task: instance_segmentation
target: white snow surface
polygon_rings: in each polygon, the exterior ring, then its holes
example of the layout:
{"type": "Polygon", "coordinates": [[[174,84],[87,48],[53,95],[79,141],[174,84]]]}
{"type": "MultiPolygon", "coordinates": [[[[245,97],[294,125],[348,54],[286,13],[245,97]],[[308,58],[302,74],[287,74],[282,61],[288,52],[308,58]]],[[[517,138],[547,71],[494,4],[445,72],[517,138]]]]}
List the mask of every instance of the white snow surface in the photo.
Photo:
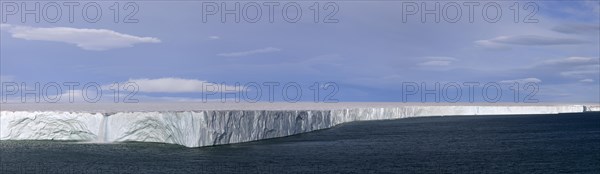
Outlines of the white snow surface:
{"type": "Polygon", "coordinates": [[[344,123],[357,121],[395,119],[413,117],[439,116],[482,115],[548,114],[600,111],[599,105],[518,105],[504,104],[492,105],[484,104],[478,105],[456,104],[452,105],[434,104],[362,103],[339,103],[337,104],[267,104],[233,105],[226,106],[218,104],[205,106],[189,107],[195,104],[156,104],[81,106],[49,105],[24,106],[20,105],[2,105],[0,117],[0,140],[63,140],[102,143],[125,142],[129,141],[144,142],[153,142],[177,144],[189,147],[197,147],[237,143],[288,136],[332,127],[344,123]]]}

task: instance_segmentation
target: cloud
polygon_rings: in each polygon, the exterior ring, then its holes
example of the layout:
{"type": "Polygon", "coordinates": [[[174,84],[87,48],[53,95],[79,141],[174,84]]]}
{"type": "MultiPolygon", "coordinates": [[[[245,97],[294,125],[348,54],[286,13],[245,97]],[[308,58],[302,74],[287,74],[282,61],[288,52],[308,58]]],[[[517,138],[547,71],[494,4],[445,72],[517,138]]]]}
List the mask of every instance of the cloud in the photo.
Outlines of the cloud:
{"type": "Polygon", "coordinates": [[[579,81],[585,83],[591,83],[595,81],[592,79],[583,79],[579,81]]]}
{"type": "Polygon", "coordinates": [[[545,80],[545,84],[557,84],[572,83],[576,80],[587,79],[598,79],[600,74],[600,59],[592,57],[567,57],[565,58],[542,60],[535,63],[530,66],[525,67],[521,69],[515,69],[503,74],[510,74],[518,76],[524,76],[535,77],[540,78],[545,80]]]}
{"type": "Polygon", "coordinates": [[[552,30],[558,32],[568,34],[597,34],[600,30],[600,25],[592,24],[565,24],[554,27],[552,30]]]}
{"type": "Polygon", "coordinates": [[[425,58],[430,60],[423,62],[422,62],[417,65],[424,66],[448,66],[455,61],[457,61],[457,59],[456,58],[448,57],[427,57],[425,58]]]}
{"type": "Polygon", "coordinates": [[[157,93],[189,93],[204,92],[211,91],[209,92],[226,91],[224,90],[230,91],[234,90],[236,91],[240,91],[241,87],[230,86],[218,84],[213,83],[201,80],[192,79],[172,78],[163,78],[153,79],[144,78],[140,79],[131,79],[124,83],[134,83],[138,85],[140,92],[157,93]]]}
{"type": "Polygon", "coordinates": [[[208,39],[213,40],[217,40],[221,38],[218,36],[209,36],[208,39]]]}
{"type": "MultiPolygon", "coordinates": [[[[181,97],[161,96],[147,95],[153,93],[168,93],[172,94],[181,93],[221,92],[235,92],[244,90],[243,86],[233,86],[223,85],[195,79],[169,78],[161,78],[153,79],[144,78],[140,79],[131,79],[127,81],[119,83],[122,89],[128,86],[128,83],[135,83],[138,87],[137,91],[142,94],[135,94],[131,99],[142,102],[165,101],[183,102],[216,101],[221,101],[224,100],[220,98],[212,99],[207,99],[188,97],[181,97]],[[202,90],[205,86],[206,91],[202,90]]],[[[100,98],[97,98],[96,88],[92,87],[87,91],[82,89],[68,90],[63,90],[59,93],[50,93],[46,94],[49,100],[58,100],[58,103],[69,103],[72,99],[74,103],[87,102],[97,102],[101,103],[114,102],[114,84],[106,84],[101,86],[102,94],[100,98]],[[87,93],[87,98],[92,101],[87,101],[83,94],[87,93]]],[[[7,99],[9,103],[21,102],[21,97],[17,94],[8,96],[7,99]]],[[[232,101],[236,98],[230,98],[226,96],[226,100],[232,101]]],[[[32,102],[33,98],[27,98],[28,102],[32,102]]],[[[124,90],[134,90],[130,87],[124,90]]],[[[49,92],[53,92],[52,87],[49,92]]],[[[130,93],[121,93],[125,95],[130,93]]],[[[44,102],[44,98],[40,100],[44,102]]]]}
{"type": "Polygon", "coordinates": [[[573,65],[581,65],[598,64],[598,59],[589,57],[570,57],[566,58],[560,59],[555,59],[549,60],[544,62],[544,64],[551,65],[566,65],[564,64],[573,65]]]}
{"type": "Polygon", "coordinates": [[[11,27],[13,26],[9,24],[0,24],[0,30],[7,30],[11,27]]]}
{"type": "Polygon", "coordinates": [[[425,57],[426,59],[437,60],[453,61],[458,61],[458,59],[451,57],[435,56],[428,56],[430,57],[425,57]]]}
{"type": "Polygon", "coordinates": [[[539,92],[534,96],[540,99],[540,101],[545,102],[549,101],[570,102],[591,102],[598,103],[600,98],[599,87],[597,84],[592,84],[584,85],[580,83],[569,83],[565,84],[549,84],[539,85],[539,92]]]}
{"type": "Polygon", "coordinates": [[[579,70],[566,71],[560,72],[560,75],[567,77],[579,78],[583,78],[600,74],[600,69],[599,71],[600,66],[586,66],[579,70]]]}
{"type": "Polygon", "coordinates": [[[475,44],[481,46],[494,48],[501,47],[505,45],[512,45],[533,46],[538,46],[561,45],[568,45],[583,44],[588,42],[586,41],[577,39],[567,38],[562,38],[542,36],[532,35],[520,35],[516,36],[501,36],[494,38],[486,40],[481,40],[475,41],[475,44]]]}
{"type": "Polygon", "coordinates": [[[276,48],[272,47],[268,47],[266,48],[253,50],[249,51],[237,52],[227,53],[223,53],[217,54],[218,56],[229,57],[237,57],[253,55],[255,54],[268,53],[281,51],[281,49],[276,48]]]}
{"type": "Polygon", "coordinates": [[[447,66],[451,64],[451,61],[435,60],[431,61],[428,61],[420,63],[419,65],[424,66],[447,66]]]}
{"type": "Polygon", "coordinates": [[[560,72],[559,74],[564,77],[579,78],[584,78],[592,76],[597,76],[600,72],[600,61],[598,58],[586,57],[568,57],[568,58],[548,60],[539,65],[548,68],[552,68],[556,71],[560,72]]]}
{"type": "Polygon", "coordinates": [[[524,78],[522,79],[505,80],[500,81],[500,83],[511,84],[517,83],[521,84],[530,83],[540,83],[543,81],[537,78],[524,78]]]}
{"type": "Polygon", "coordinates": [[[162,42],[158,38],[150,37],[140,37],[116,32],[111,30],[103,29],[86,29],[63,27],[40,28],[25,26],[15,26],[7,24],[2,24],[1,28],[12,34],[12,37],[26,40],[49,41],[68,43],[73,44],[85,50],[101,51],[118,48],[132,47],[136,44],[143,43],[158,43],[162,42]]]}
{"type": "Polygon", "coordinates": [[[511,48],[507,45],[503,44],[499,44],[493,41],[487,40],[479,40],[474,42],[475,44],[475,45],[483,47],[488,49],[499,50],[508,50],[511,48]]]}

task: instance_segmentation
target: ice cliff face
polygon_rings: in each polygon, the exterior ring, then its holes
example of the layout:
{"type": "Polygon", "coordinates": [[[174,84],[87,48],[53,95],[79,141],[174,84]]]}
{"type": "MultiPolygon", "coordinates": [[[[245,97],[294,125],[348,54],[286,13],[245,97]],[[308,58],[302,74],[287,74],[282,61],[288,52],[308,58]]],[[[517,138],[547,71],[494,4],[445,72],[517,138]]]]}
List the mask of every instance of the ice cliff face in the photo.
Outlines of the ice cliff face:
{"type": "Polygon", "coordinates": [[[109,114],[80,112],[41,112],[19,111],[2,111],[0,117],[0,140],[71,140],[104,143],[133,141],[169,143],[183,145],[189,147],[196,147],[236,143],[287,136],[332,127],[339,124],[354,121],[392,119],[412,117],[462,115],[499,115],[522,114],[547,114],[598,111],[600,106],[565,105],[563,106],[406,106],[379,108],[364,108],[317,110],[253,110],[175,111],[145,112],[118,112],[109,114]]]}
{"type": "Polygon", "coordinates": [[[280,137],[327,128],[333,126],[331,122],[331,116],[329,111],[199,111],[197,112],[144,112],[118,113],[107,117],[106,134],[104,141],[109,142],[135,141],[152,142],[160,142],[184,145],[188,147],[194,147],[243,142],[271,138],[280,137]]]}
{"type": "Polygon", "coordinates": [[[99,121],[103,120],[101,114],[82,113],[52,112],[8,112],[2,111],[0,117],[0,140],[63,140],[86,141],[96,140],[99,134],[100,126],[99,121]]]}

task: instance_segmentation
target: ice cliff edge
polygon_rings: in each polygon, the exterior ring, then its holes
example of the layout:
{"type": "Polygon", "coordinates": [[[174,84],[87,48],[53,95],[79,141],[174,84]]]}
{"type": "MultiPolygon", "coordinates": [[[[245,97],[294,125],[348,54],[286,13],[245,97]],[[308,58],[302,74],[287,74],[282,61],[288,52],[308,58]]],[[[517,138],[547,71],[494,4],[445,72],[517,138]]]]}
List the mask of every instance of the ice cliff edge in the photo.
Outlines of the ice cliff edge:
{"type": "Polygon", "coordinates": [[[226,110],[152,111],[89,112],[88,111],[1,111],[0,120],[0,140],[71,140],[104,143],[133,141],[146,142],[155,142],[177,144],[189,147],[197,147],[245,142],[271,138],[281,137],[333,127],[339,124],[354,121],[394,119],[413,117],[465,115],[502,115],[525,114],[549,114],[600,111],[600,106],[592,105],[575,105],[523,106],[514,105],[500,106],[431,106],[405,105],[407,106],[356,107],[325,109],[313,109],[267,110],[253,109],[226,110]]]}

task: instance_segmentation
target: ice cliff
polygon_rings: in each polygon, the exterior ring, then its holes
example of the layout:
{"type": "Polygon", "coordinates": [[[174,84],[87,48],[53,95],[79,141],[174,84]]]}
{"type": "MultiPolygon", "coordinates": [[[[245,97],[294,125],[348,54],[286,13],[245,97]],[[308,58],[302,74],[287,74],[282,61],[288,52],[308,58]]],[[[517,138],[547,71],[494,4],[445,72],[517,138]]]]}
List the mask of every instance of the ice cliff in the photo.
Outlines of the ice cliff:
{"type": "Polygon", "coordinates": [[[328,128],[344,123],[355,121],[393,119],[412,117],[466,115],[500,115],[523,114],[549,114],[594,111],[600,111],[600,107],[596,106],[572,105],[554,105],[552,106],[407,106],[385,107],[349,108],[321,109],[317,110],[206,110],[188,111],[160,111],[108,112],[62,111],[1,111],[0,120],[0,140],[68,140],[104,143],[133,141],[146,142],[155,142],[177,144],[189,147],[197,147],[245,142],[271,138],[281,137],[328,128]]]}

